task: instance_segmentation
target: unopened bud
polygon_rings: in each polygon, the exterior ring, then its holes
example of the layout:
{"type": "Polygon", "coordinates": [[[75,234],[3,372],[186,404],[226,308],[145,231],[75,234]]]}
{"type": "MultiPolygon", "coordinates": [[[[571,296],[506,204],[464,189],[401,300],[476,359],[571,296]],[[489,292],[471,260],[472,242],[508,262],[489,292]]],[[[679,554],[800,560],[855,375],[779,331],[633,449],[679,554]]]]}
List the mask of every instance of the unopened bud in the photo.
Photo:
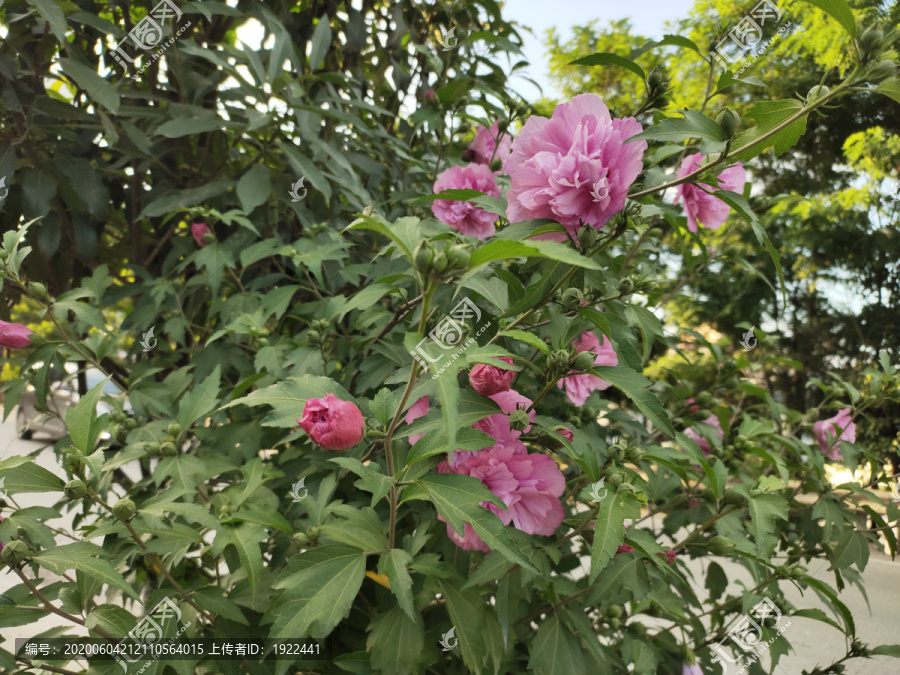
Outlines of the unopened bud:
{"type": "Polygon", "coordinates": [[[725,537],[720,536],[716,536],[711,539],[707,545],[708,550],[715,555],[729,555],[734,550],[735,546],[734,542],[725,537]]]}
{"type": "Polygon", "coordinates": [[[27,287],[30,293],[35,297],[40,300],[47,300],[49,296],[48,294],[47,287],[43,283],[37,282],[28,282],[27,287]]]}
{"type": "Polygon", "coordinates": [[[498,158],[494,158],[490,164],[490,171],[495,172],[501,171],[503,167],[503,163],[502,159],[498,158]]]}
{"type": "Polygon", "coordinates": [[[886,79],[891,78],[896,74],[897,70],[895,62],[889,59],[883,59],[876,64],[869,73],[868,79],[873,82],[879,82],[886,79]]]}
{"type": "Polygon", "coordinates": [[[172,457],[177,455],[178,451],[176,447],[173,443],[169,442],[164,442],[160,447],[160,452],[161,456],[166,457],[172,457]]]}
{"type": "Polygon", "coordinates": [[[584,297],[582,291],[576,288],[568,288],[562,295],[560,301],[562,305],[570,309],[576,309],[581,306],[584,297]]]}
{"type": "Polygon", "coordinates": [[[557,350],[552,353],[550,358],[551,364],[560,368],[565,368],[569,363],[569,353],[564,350],[557,350]]]}
{"type": "Polygon", "coordinates": [[[314,330],[310,330],[307,334],[307,342],[311,345],[317,345],[321,343],[321,335],[318,331],[314,330]]]}
{"type": "Polygon", "coordinates": [[[152,457],[156,457],[160,456],[161,452],[161,444],[157,442],[148,442],[145,447],[148,455],[152,457]]]}
{"type": "Polygon", "coordinates": [[[734,488],[728,488],[724,494],[724,499],[727,504],[733,505],[737,506],[742,504],[745,500],[744,496],[734,488]]]}
{"type": "Polygon", "coordinates": [[[635,446],[630,446],[626,451],[626,455],[629,461],[636,463],[642,460],[644,456],[644,452],[642,448],[635,446]]]}
{"type": "Polygon", "coordinates": [[[508,119],[500,119],[497,123],[499,132],[503,133],[507,131],[509,124],[508,119]]]}
{"type": "Polygon", "coordinates": [[[423,275],[427,275],[430,269],[434,256],[434,252],[429,242],[423,240],[415,249],[413,258],[415,269],[423,275]]]}
{"type": "Polygon", "coordinates": [[[310,541],[314,542],[318,540],[320,532],[319,528],[315,526],[309,527],[306,532],[306,535],[310,541]]]}
{"type": "Polygon", "coordinates": [[[133,418],[128,418],[124,420],[123,425],[128,431],[135,429],[138,425],[137,421],[133,418]]]}
{"type": "Polygon", "coordinates": [[[593,227],[589,225],[584,225],[578,230],[577,234],[578,240],[582,247],[587,248],[591,248],[596,242],[599,237],[598,231],[593,227]]]}
{"type": "Polygon", "coordinates": [[[130,498],[124,498],[117,501],[113,508],[113,512],[116,517],[123,521],[127,521],[135,515],[136,511],[135,503],[130,498]]]}
{"type": "Polygon", "coordinates": [[[726,139],[732,138],[740,123],[740,117],[738,113],[731,109],[726,107],[717,114],[716,122],[723,130],[726,139]]]}
{"type": "Polygon", "coordinates": [[[826,86],[822,85],[816,85],[810,89],[807,95],[807,103],[810,103],[824,97],[830,93],[830,88],[826,86]]]}
{"type": "Polygon", "coordinates": [[[634,288],[634,281],[630,278],[627,277],[620,280],[617,286],[617,290],[623,295],[626,295],[632,292],[634,288]]]}
{"type": "Polygon", "coordinates": [[[575,370],[584,371],[588,370],[594,367],[596,359],[596,355],[592,352],[588,351],[582,351],[576,355],[573,361],[573,366],[575,370]]]}
{"type": "Polygon", "coordinates": [[[623,483],[624,477],[620,472],[617,471],[612,473],[607,477],[606,482],[611,486],[617,488],[623,483]]]}
{"type": "Polygon", "coordinates": [[[530,424],[529,415],[523,410],[515,410],[510,415],[509,422],[510,428],[519,431],[524,431],[530,424]]]}
{"type": "Polygon", "coordinates": [[[86,496],[88,491],[85,483],[79,479],[73,479],[66,484],[64,488],[64,493],[69,500],[80,499],[86,496]]]}
{"type": "Polygon", "coordinates": [[[78,474],[84,469],[84,463],[78,455],[73,453],[66,453],[64,461],[64,466],[69,473],[78,474]]]}
{"type": "Polygon", "coordinates": [[[617,605],[613,605],[608,607],[604,615],[610,618],[619,618],[623,615],[624,611],[624,607],[617,605]]]}
{"type": "Polygon", "coordinates": [[[664,79],[663,74],[657,66],[649,74],[647,80],[650,90],[653,91],[659,87],[662,83],[664,79]]]}
{"type": "Polygon", "coordinates": [[[217,241],[215,236],[212,232],[208,232],[202,236],[202,240],[205,245],[213,244],[217,241]]]}
{"type": "Polygon", "coordinates": [[[446,256],[443,251],[440,251],[435,254],[432,266],[433,271],[438,274],[443,274],[447,270],[449,263],[446,256]]]}
{"type": "Polygon", "coordinates": [[[293,539],[300,547],[305,546],[309,543],[309,539],[305,533],[300,532],[293,535],[293,539]]]}
{"type": "Polygon", "coordinates": [[[28,557],[28,547],[24,542],[17,540],[6,544],[0,552],[0,561],[11,566],[16,565],[24,560],[28,557]]]}
{"type": "Polygon", "coordinates": [[[167,429],[167,433],[173,436],[177,436],[181,433],[182,429],[181,425],[177,421],[173,421],[168,425],[167,429]]]}
{"type": "Polygon", "coordinates": [[[457,270],[462,270],[467,269],[471,255],[469,247],[462,245],[454,245],[447,250],[446,254],[448,261],[448,269],[457,270]]]}
{"type": "Polygon", "coordinates": [[[864,31],[859,40],[859,45],[864,59],[875,52],[879,49],[884,38],[883,32],[879,26],[874,25],[864,31]]]}

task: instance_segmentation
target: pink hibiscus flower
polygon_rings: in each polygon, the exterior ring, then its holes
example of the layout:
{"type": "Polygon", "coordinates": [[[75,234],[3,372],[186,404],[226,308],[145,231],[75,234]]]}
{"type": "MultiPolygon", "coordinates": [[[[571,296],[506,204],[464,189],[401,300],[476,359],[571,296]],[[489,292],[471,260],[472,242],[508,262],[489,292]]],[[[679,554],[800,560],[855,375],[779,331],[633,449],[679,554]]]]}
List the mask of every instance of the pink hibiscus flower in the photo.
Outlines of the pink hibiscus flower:
{"type": "MultiPolygon", "coordinates": [[[[587,374],[576,374],[564,377],[556,384],[560,388],[565,387],[567,397],[572,404],[582,407],[593,391],[603,391],[612,385],[598,376],[587,374]]],[[[578,353],[585,351],[592,351],[596,356],[594,365],[609,366],[618,366],[618,357],[610,341],[604,336],[602,345],[592,331],[585,331],[580,337],[573,340],[572,345],[578,353]]],[[[570,373],[578,372],[574,370],[570,373]]]]}
{"type": "MultiPolygon", "coordinates": [[[[442,200],[435,200],[432,204],[432,211],[436,218],[461,233],[483,239],[491,236],[495,231],[496,215],[488,212],[471,202],[442,200]]],[[[436,194],[448,189],[474,189],[494,197],[500,197],[500,191],[494,175],[487,166],[479,164],[469,164],[465,166],[454,166],[444,171],[435,182],[433,189],[436,194]]]]}
{"type": "MultiPolygon", "coordinates": [[[[718,229],[725,221],[730,211],[730,206],[716,197],[706,192],[703,188],[714,192],[721,189],[742,193],[746,182],[746,172],[740,162],[727,168],[718,175],[719,187],[715,188],[705,184],[694,185],[686,183],[676,186],[677,193],[674,202],[677,206],[683,199],[688,226],[691,232],[697,232],[698,225],[711,229],[718,229]]],[[[682,178],[700,167],[705,158],[700,152],[685,158],[676,174],[678,178],[682,178]]]]}

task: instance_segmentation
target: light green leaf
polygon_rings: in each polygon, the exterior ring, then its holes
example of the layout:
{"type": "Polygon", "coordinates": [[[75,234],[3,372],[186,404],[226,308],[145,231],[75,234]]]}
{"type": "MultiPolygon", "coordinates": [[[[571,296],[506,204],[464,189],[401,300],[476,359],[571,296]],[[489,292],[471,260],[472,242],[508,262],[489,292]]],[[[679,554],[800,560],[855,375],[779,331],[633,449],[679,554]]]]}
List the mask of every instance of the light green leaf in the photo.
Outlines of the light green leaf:
{"type": "Polygon", "coordinates": [[[751,521],[749,527],[756,543],[758,558],[769,559],[774,551],[777,540],[776,534],[778,530],[775,523],[776,519],[787,520],[788,516],[788,504],[780,495],[766,493],[751,495],[748,504],[751,521]]]}
{"type": "Polygon", "coordinates": [[[247,575],[252,596],[256,597],[259,591],[264,570],[264,564],[261,550],[259,544],[268,538],[264,528],[253,523],[243,523],[236,527],[228,527],[224,528],[228,543],[235,547],[241,562],[241,568],[247,575]]]}
{"type": "Polygon", "coordinates": [[[602,52],[583,57],[569,63],[568,65],[597,66],[615,65],[623,67],[634,73],[643,80],[647,79],[643,69],[631,60],[625,57],[612,53],[602,53],[602,52]]]}
{"type": "Polygon", "coordinates": [[[412,561],[412,556],[406,551],[402,549],[391,549],[383,554],[379,560],[378,567],[378,572],[388,577],[391,592],[396,596],[400,609],[407,614],[414,624],[417,620],[417,615],[414,608],[412,592],[412,580],[407,569],[408,564],[412,561]]]}
{"type": "Polygon", "coordinates": [[[535,335],[524,331],[512,329],[500,332],[499,335],[512,338],[526,343],[537,348],[546,354],[550,355],[551,351],[546,342],[535,335]]]}
{"type": "Polygon", "coordinates": [[[12,495],[20,493],[62,491],[65,483],[55,475],[27,458],[22,458],[28,463],[0,471],[0,477],[4,482],[2,488],[12,495]]]}
{"type": "Polygon", "coordinates": [[[864,571],[869,559],[869,541],[861,531],[849,530],[842,533],[834,547],[835,552],[832,565],[828,570],[843,569],[855,565],[860,572],[864,571]]]}
{"type": "Polygon", "coordinates": [[[805,1],[821,9],[836,19],[852,38],[856,37],[857,30],[856,23],[853,12],[845,0],[807,0],[805,1]]]}
{"type": "Polygon", "coordinates": [[[667,118],[643,132],[629,138],[626,144],[638,140],[649,140],[673,143],[697,138],[701,139],[700,152],[704,154],[719,152],[724,149],[726,140],[723,129],[713,120],[698,112],[687,109],[680,111],[684,118],[667,118]]]}
{"type": "Polygon", "coordinates": [[[456,442],[451,446],[441,430],[432,430],[416,442],[410,450],[406,462],[407,466],[426,458],[432,456],[457,450],[474,451],[483,449],[496,444],[496,440],[479,430],[466,427],[458,428],[456,442]]]}
{"type": "Polygon", "coordinates": [[[327,12],[320,17],[312,36],[309,61],[309,66],[310,72],[317,70],[322,64],[331,44],[332,33],[327,12]]]}
{"type": "Polygon", "coordinates": [[[276,619],[269,635],[272,639],[291,639],[307,637],[325,638],[349,612],[365,576],[365,554],[356,548],[338,544],[320,546],[292,558],[273,587],[285,590],[269,613],[276,619]]]}
{"type": "Polygon", "coordinates": [[[370,403],[370,409],[382,426],[386,428],[393,417],[395,404],[394,397],[390,390],[386,388],[382,388],[377,393],[370,403]]]}
{"type": "Polygon", "coordinates": [[[791,99],[775,101],[762,101],[754,104],[744,116],[757,121],[756,125],[738,133],[732,143],[733,150],[738,150],[749,144],[753,144],[749,149],[741,152],[733,152],[729,157],[731,162],[740,161],[744,162],[757,156],[774,144],[776,155],[781,155],[796,144],[800,137],[805,133],[808,115],[804,115],[762,142],[756,143],[757,139],[768,133],[800,111],[803,107],[801,102],[791,99]]]}
{"type": "Polygon", "coordinates": [[[66,57],[58,59],[63,72],[73,80],[75,84],[87,93],[92,100],[108,109],[112,114],[118,114],[120,102],[118,93],[114,87],[104,79],[92,68],[72,59],[66,57]]]}
{"type": "Polygon", "coordinates": [[[890,79],[883,82],[877,87],[874,90],[887,96],[896,102],[900,104],[900,82],[896,79],[890,79]]]}
{"type": "Polygon", "coordinates": [[[670,438],[674,436],[675,432],[667,413],[657,397],[649,391],[650,381],[639,373],[627,367],[621,366],[596,366],[588,372],[600,377],[622,391],[654,425],[658,429],[667,434],[670,438]]]}
{"type": "Polygon", "coordinates": [[[478,674],[482,673],[482,664],[484,657],[484,643],[481,630],[486,614],[485,603],[478,591],[474,589],[463,591],[458,590],[452,582],[440,581],[439,585],[453,626],[463,660],[471,672],[478,674]]]}
{"type": "Polygon", "coordinates": [[[270,172],[269,168],[261,164],[257,164],[242,176],[237,186],[237,194],[244,212],[249,215],[255,208],[265,203],[268,199],[271,191],[270,172]]]}
{"type": "MultiPolygon", "coordinates": [[[[490,415],[501,412],[499,406],[487,397],[481,396],[469,389],[459,390],[457,417],[457,429],[469,427],[476,422],[490,415]]],[[[440,410],[431,410],[428,414],[416,420],[411,424],[399,428],[395,434],[394,438],[403,438],[413,434],[422,433],[426,434],[437,429],[444,429],[444,421],[440,410]]]]}
{"type": "Polygon", "coordinates": [[[361,477],[353,486],[373,494],[371,506],[373,506],[388,494],[395,481],[394,478],[380,473],[378,465],[366,466],[357,459],[350,457],[336,457],[329,460],[361,477]]]}
{"type": "Polygon", "coordinates": [[[42,567],[58,574],[74,569],[104,584],[117,588],[137,601],[140,597],[106,558],[107,552],[97,546],[84,542],[75,542],[39,552],[33,556],[33,560],[42,567]]]}
{"type": "Polygon", "coordinates": [[[376,215],[371,216],[365,215],[361,215],[361,217],[349,225],[344,231],[360,229],[366,229],[375,231],[391,239],[401,250],[407,258],[411,259],[413,245],[409,240],[403,228],[397,227],[386,221],[380,216],[376,215]]]}
{"type": "Polygon", "coordinates": [[[549,241],[530,241],[494,240],[478,248],[472,255],[469,262],[469,270],[473,270],[492,261],[523,257],[537,257],[560,261],[588,269],[599,270],[603,269],[599,264],[562,244],[549,241]]]}

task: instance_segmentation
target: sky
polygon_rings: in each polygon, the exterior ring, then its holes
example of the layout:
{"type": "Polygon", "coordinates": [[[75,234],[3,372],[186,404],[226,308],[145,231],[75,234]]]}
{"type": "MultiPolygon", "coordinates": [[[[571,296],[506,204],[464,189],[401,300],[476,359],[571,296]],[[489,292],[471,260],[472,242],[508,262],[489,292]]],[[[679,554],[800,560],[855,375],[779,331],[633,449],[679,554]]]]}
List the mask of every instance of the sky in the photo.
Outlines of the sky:
{"type": "MultiPolygon", "coordinates": [[[[546,58],[543,45],[544,35],[548,28],[555,27],[562,41],[572,36],[571,27],[578,25],[583,25],[592,20],[598,20],[600,27],[605,26],[609,21],[630,18],[634,32],[654,38],[662,38],[665,22],[687,17],[695,0],[633,0],[629,3],[603,0],[507,0],[502,11],[505,19],[517,22],[532,29],[534,34],[522,30],[522,37],[525,42],[524,53],[531,66],[528,71],[529,76],[540,84],[547,96],[553,97],[559,94],[551,85],[547,76],[546,58]]],[[[527,100],[533,100],[539,96],[538,89],[520,78],[514,86],[527,100]]]]}

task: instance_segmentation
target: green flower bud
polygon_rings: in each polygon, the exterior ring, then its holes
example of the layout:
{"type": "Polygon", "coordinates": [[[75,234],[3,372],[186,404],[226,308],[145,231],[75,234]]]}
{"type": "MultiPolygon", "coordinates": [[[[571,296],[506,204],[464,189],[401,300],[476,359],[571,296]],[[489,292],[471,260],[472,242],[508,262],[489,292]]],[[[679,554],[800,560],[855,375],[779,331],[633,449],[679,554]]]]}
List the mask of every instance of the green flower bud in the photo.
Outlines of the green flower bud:
{"type": "Polygon", "coordinates": [[[324,319],[319,319],[312,322],[312,326],[321,332],[327,332],[330,326],[329,321],[324,319]]]}
{"type": "Polygon", "coordinates": [[[321,335],[318,331],[314,330],[309,330],[307,334],[307,340],[310,345],[319,345],[322,339],[321,335]]]}
{"type": "Polygon", "coordinates": [[[444,273],[447,269],[449,265],[447,258],[443,251],[439,251],[435,254],[432,266],[433,271],[439,275],[444,273]]]}
{"type": "Polygon", "coordinates": [[[497,123],[499,132],[504,133],[507,131],[510,122],[506,119],[500,119],[497,123]]]}
{"type": "Polygon", "coordinates": [[[635,446],[630,446],[626,451],[626,455],[628,460],[634,463],[636,463],[642,460],[645,453],[643,449],[639,447],[635,446]]]}
{"type": "Polygon", "coordinates": [[[864,59],[867,56],[879,50],[884,38],[883,30],[877,25],[873,25],[863,32],[859,39],[859,45],[864,59]]]}
{"type": "Polygon", "coordinates": [[[599,238],[599,232],[593,227],[589,225],[584,225],[578,230],[577,235],[578,240],[582,247],[587,248],[592,248],[599,238]]]}
{"type": "Polygon", "coordinates": [[[730,554],[734,550],[735,546],[734,542],[725,537],[719,536],[715,536],[708,542],[707,547],[708,550],[715,555],[725,556],[730,554]]]}
{"type": "Polygon", "coordinates": [[[168,425],[167,429],[167,433],[173,436],[177,437],[181,433],[182,429],[181,425],[178,422],[174,421],[168,425]]]}
{"type": "Polygon", "coordinates": [[[126,418],[123,423],[124,428],[130,431],[131,430],[135,429],[138,425],[137,421],[133,418],[126,418]]]}
{"type": "Polygon", "coordinates": [[[73,474],[80,474],[84,467],[84,463],[78,455],[74,453],[66,453],[64,460],[64,466],[67,471],[73,474]]]}
{"type": "Polygon", "coordinates": [[[576,309],[581,306],[584,297],[582,291],[576,288],[568,288],[562,295],[560,301],[562,305],[570,309],[576,309]]]}
{"type": "Polygon", "coordinates": [[[207,245],[215,243],[217,240],[215,236],[212,232],[207,232],[209,233],[204,234],[202,238],[203,244],[207,245]]]}
{"type": "Polygon", "coordinates": [[[575,370],[584,371],[594,367],[596,358],[596,356],[593,352],[587,351],[581,351],[574,357],[573,364],[575,370]]]}
{"type": "Polygon", "coordinates": [[[161,454],[161,444],[157,442],[148,442],[145,447],[148,455],[152,457],[159,457],[161,454]]]}
{"type": "Polygon", "coordinates": [[[423,240],[416,248],[413,255],[415,269],[422,275],[428,275],[434,258],[434,251],[429,242],[423,240]]]}
{"type": "Polygon", "coordinates": [[[897,69],[895,62],[889,59],[883,59],[876,64],[869,72],[868,79],[872,82],[879,82],[886,79],[894,77],[896,75],[897,69]]]}
{"type": "Polygon", "coordinates": [[[0,249],[0,260],[5,261],[8,257],[9,254],[6,250],[0,249]]]}
{"type": "Polygon", "coordinates": [[[124,498],[117,501],[113,508],[113,512],[116,517],[123,521],[127,521],[135,515],[136,511],[135,503],[130,498],[124,498]]]}
{"type": "Polygon", "coordinates": [[[633,291],[634,287],[634,281],[630,278],[627,277],[622,279],[618,282],[617,289],[622,295],[628,295],[633,291]]]}
{"type": "Polygon", "coordinates": [[[27,558],[29,553],[27,545],[23,541],[15,540],[4,545],[1,553],[0,551],[0,561],[8,565],[13,566],[18,564],[27,558]]]}
{"type": "Polygon", "coordinates": [[[613,605],[608,607],[604,615],[609,618],[619,618],[623,615],[624,611],[623,607],[619,605],[613,605]]]}
{"type": "Polygon", "coordinates": [[[509,418],[510,428],[518,431],[522,431],[531,424],[529,417],[525,410],[517,409],[511,413],[509,418]]]}
{"type": "Polygon", "coordinates": [[[73,479],[66,484],[64,488],[64,493],[68,499],[72,500],[84,498],[88,492],[86,484],[79,479],[73,479]]]}
{"type": "Polygon", "coordinates": [[[119,427],[115,434],[116,441],[120,444],[126,444],[128,435],[128,430],[123,427],[119,427]]]}
{"type": "Polygon", "coordinates": [[[826,86],[822,85],[816,85],[809,90],[807,97],[807,103],[810,103],[824,97],[830,93],[830,88],[826,86]]]}
{"type": "Polygon", "coordinates": [[[261,347],[265,347],[269,346],[270,342],[269,342],[268,338],[262,337],[263,338],[259,338],[259,344],[261,347]]]}
{"type": "Polygon", "coordinates": [[[629,626],[634,633],[639,637],[645,636],[647,632],[647,628],[644,624],[635,622],[636,623],[629,624],[629,626]]]}
{"type": "Polygon", "coordinates": [[[47,288],[43,283],[37,282],[28,282],[27,287],[30,293],[36,298],[40,300],[47,300],[49,296],[47,288]]]}
{"type": "Polygon", "coordinates": [[[620,472],[616,471],[616,472],[610,474],[606,481],[609,485],[616,488],[623,483],[624,477],[620,472]]]}
{"type": "Polygon", "coordinates": [[[293,539],[295,543],[302,547],[307,545],[309,543],[309,539],[306,534],[301,532],[302,533],[297,533],[293,535],[293,539]]]}
{"type": "Polygon", "coordinates": [[[616,462],[620,462],[624,460],[626,456],[626,449],[624,445],[625,444],[617,443],[610,446],[607,451],[607,459],[616,462]]]}
{"type": "Polygon", "coordinates": [[[719,112],[716,118],[716,123],[723,129],[726,139],[731,139],[735,133],[740,124],[740,117],[738,113],[731,109],[726,107],[719,112]]]}
{"type": "Polygon", "coordinates": [[[462,245],[454,245],[447,250],[446,254],[448,261],[448,269],[457,270],[462,270],[467,269],[471,255],[469,247],[462,245]]]}
{"type": "Polygon", "coordinates": [[[557,350],[552,353],[550,358],[551,364],[560,368],[566,368],[569,364],[570,358],[568,352],[561,350],[557,350]]]}
{"type": "Polygon", "coordinates": [[[734,443],[736,447],[741,448],[745,447],[749,444],[749,440],[747,436],[740,433],[735,439],[735,443],[734,443]]]}
{"type": "Polygon", "coordinates": [[[656,107],[660,109],[667,107],[669,105],[670,101],[667,97],[663,96],[658,99],[657,98],[656,107]]]}
{"type": "Polygon", "coordinates": [[[608,625],[614,630],[615,630],[619,629],[622,625],[622,621],[617,618],[613,618],[608,621],[608,625]]]}
{"type": "Polygon", "coordinates": [[[663,74],[657,66],[648,74],[647,80],[650,90],[653,91],[659,87],[663,82],[664,78],[663,74]]]}
{"type": "Polygon", "coordinates": [[[174,444],[170,442],[165,442],[160,447],[160,452],[161,456],[166,457],[172,457],[177,455],[178,451],[174,444]]]}
{"type": "Polygon", "coordinates": [[[696,400],[697,404],[704,408],[708,408],[712,404],[713,400],[712,395],[708,392],[702,392],[696,396],[696,400]]]}
{"type": "Polygon", "coordinates": [[[726,357],[723,362],[723,366],[725,370],[731,371],[736,369],[737,365],[737,361],[732,357],[726,357]]]}
{"type": "Polygon", "coordinates": [[[490,170],[494,172],[500,171],[503,167],[503,163],[500,158],[496,158],[491,161],[490,166],[490,170]]]}
{"type": "Polygon", "coordinates": [[[313,526],[306,530],[306,535],[310,541],[315,542],[318,540],[320,533],[319,527],[313,526]]]}
{"type": "Polygon", "coordinates": [[[728,504],[737,506],[743,504],[745,500],[744,496],[734,488],[728,488],[724,494],[724,501],[728,504]]]}
{"type": "Polygon", "coordinates": [[[663,611],[661,606],[655,603],[653,603],[647,607],[644,613],[651,617],[655,618],[659,618],[663,616],[663,611]]]}

